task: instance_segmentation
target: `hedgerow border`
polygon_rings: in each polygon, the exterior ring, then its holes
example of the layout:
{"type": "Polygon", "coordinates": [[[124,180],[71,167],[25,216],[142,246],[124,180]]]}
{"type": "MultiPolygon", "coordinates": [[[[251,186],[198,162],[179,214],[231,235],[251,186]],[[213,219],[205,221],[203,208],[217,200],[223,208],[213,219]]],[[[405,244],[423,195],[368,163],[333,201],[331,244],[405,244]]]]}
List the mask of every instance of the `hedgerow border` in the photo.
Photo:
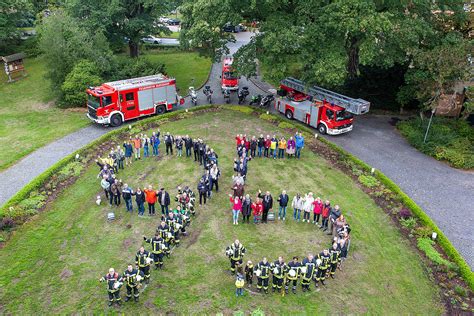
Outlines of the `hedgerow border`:
{"type": "MultiPolygon", "coordinates": [[[[395,194],[404,206],[411,210],[414,215],[425,225],[438,234],[437,239],[439,244],[445,252],[448,257],[456,264],[459,269],[459,273],[468,285],[474,292],[474,274],[466,262],[444,234],[429,216],[397,185],[383,173],[376,169],[373,176],[375,177],[395,194]]],[[[28,197],[34,191],[39,189],[52,175],[60,170],[69,163],[75,160],[77,154],[81,155],[96,146],[128,130],[128,125],[122,127],[109,132],[62,159],[53,165],[29,183],[8,200],[0,210],[0,218],[4,215],[9,208],[16,205],[28,197]]],[[[265,114],[263,119],[278,123],[284,122],[286,126],[291,126],[304,132],[312,137],[316,133],[312,129],[298,122],[292,121],[277,115],[271,114],[263,110],[245,106],[236,107],[217,105],[203,105],[184,110],[180,110],[164,114],[157,117],[153,116],[133,123],[134,127],[143,127],[152,122],[156,124],[161,122],[165,123],[169,118],[177,117],[188,112],[199,112],[208,109],[224,109],[232,111],[237,111],[248,114],[253,112],[263,114],[265,114]]],[[[371,166],[354,156],[335,144],[322,137],[318,137],[317,139],[358,166],[368,172],[372,170],[371,166]]]]}

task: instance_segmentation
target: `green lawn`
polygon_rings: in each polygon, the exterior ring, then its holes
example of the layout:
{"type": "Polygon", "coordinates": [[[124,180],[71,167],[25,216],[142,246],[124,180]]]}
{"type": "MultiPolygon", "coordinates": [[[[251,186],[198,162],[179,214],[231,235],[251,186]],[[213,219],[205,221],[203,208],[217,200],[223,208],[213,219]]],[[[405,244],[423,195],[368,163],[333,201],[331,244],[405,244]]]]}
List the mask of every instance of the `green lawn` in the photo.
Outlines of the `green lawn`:
{"type": "Polygon", "coordinates": [[[3,149],[0,153],[0,171],[38,148],[43,146],[55,139],[59,138],[89,124],[89,120],[85,116],[84,111],[63,110],[55,108],[53,96],[48,80],[44,78],[46,71],[44,61],[40,58],[26,58],[26,65],[27,77],[13,83],[6,83],[6,76],[2,69],[0,76],[0,141],[3,145],[3,149]]]}
{"type": "Polygon", "coordinates": [[[210,69],[212,63],[210,59],[199,56],[199,54],[194,52],[185,52],[172,50],[168,51],[165,50],[161,51],[148,51],[146,55],[149,59],[155,62],[163,63],[165,64],[167,73],[171,76],[176,78],[177,86],[180,90],[181,95],[186,95],[189,86],[195,86],[196,88],[202,85],[207,79],[210,69]]]}
{"type": "MultiPolygon", "coordinates": [[[[0,170],[4,169],[38,148],[43,146],[82,127],[87,126],[90,122],[85,115],[85,108],[63,110],[55,107],[53,95],[48,80],[44,77],[46,72],[45,65],[41,58],[26,58],[27,77],[14,83],[6,83],[6,77],[3,71],[0,72],[0,143],[4,144],[3,149],[0,153],[0,170]]],[[[187,90],[190,85],[200,86],[207,78],[211,65],[210,59],[199,57],[197,53],[174,51],[161,51],[157,52],[149,52],[148,57],[153,60],[165,64],[169,75],[177,78],[177,85],[183,95],[187,94],[187,90]]]]}
{"type": "MultiPolygon", "coordinates": [[[[214,314],[220,312],[230,314],[236,311],[251,312],[259,308],[268,314],[368,314],[435,315],[443,313],[437,287],[428,277],[418,255],[392,224],[390,218],[364,193],[356,187],[348,176],[333,168],[319,156],[305,149],[301,160],[281,161],[255,159],[250,162],[247,191],[254,195],[257,189],[270,190],[274,197],[283,189],[287,189],[291,199],[295,193],[313,191],[317,195],[340,204],[353,229],[351,250],[343,271],[338,271],[335,280],[329,280],[325,288],[307,293],[290,294],[284,297],[276,294],[262,295],[245,293],[245,297],[237,299],[234,293],[234,280],[227,271],[229,265],[223,249],[238,237],[248,249],[244,260],[252,259],[255,263],[264,255],[275,261],[280,254],[287,260],[294,255],[302,256],[329,246],[331,238],[323,234],[312,225],[294,222],[289,215],[286,222],[270,223],[266,225],[231,225],[231,212],[227,194],[230,190],[235,133],[289,135],[266,122],[242,113],[223,110],[218,112],[196,115],[160,126],[162,133],[167,131],[204,138],[219,154],[219,164],[222,171],[221,190],[206,206],[197,208],[197,215],[189,229],[191,235],[182,239],[182,244],[165,263],[164,271],[153,271],[151,283],[142,295],[140,303],[126,303],[119,311],[128,314],[164,314],[170,312],[177,314],[214,314]]],[[[5,314],[69,314],[74,313],[99,314],[107,312],[105,286],[97,281],[112,266],[122,272],[142,243],[144,234],[150,236],[158,223],[158,218],[140,218],[126,213],[123,206],[115,210],[118,220],[107,224],[106,217],[109,207],[95,205],[95,198],[100,192],[96,166],[91,166],[79,180],[64,192],[42,213],[19,229],[0,252],[0,266],[5,267],[0,275],[0,300],[5,314]]],[[[137,162],[118,176],[133,187],[152,184],[156,187],[166,187],[174,197],[177,185],[190,185],[194,189],[202,170],[189,158],[165,157],[157,161],[151,158],[137,162]]]]}

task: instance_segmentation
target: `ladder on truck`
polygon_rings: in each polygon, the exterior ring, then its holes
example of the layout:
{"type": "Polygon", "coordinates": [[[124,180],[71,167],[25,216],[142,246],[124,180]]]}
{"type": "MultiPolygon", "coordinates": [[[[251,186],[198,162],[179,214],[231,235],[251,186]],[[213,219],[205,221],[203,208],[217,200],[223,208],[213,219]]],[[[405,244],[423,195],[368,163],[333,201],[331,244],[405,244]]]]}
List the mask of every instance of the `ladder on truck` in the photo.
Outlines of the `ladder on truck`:
{"type": "Polygon", "coordinates": [[[305,93],[315,99],[328,102],[339,106],[344,108],[349,112],[357,115],[364,114],[368,112],[370,107],[370,102],[362,99],[354,99],[331,91],[317,86],[309,87],[309,88],[301,81],[291,77],[289,77],[282,80],[281,84],[299,92],[305,93]]]}

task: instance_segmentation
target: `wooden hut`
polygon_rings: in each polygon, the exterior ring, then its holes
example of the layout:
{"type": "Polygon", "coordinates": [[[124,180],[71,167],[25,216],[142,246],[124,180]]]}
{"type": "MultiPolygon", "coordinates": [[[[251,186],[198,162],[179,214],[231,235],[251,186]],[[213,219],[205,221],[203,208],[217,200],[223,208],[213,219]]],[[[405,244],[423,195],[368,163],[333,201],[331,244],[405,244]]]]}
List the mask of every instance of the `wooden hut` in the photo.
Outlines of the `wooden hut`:
{"type": "Polygon", "coordinates": [[[2,59],[4,63],[4,68],[5,72],[8,77],[8,82],[11,82],[19,79],[24,76],[26,76],[26,72],[24,66],[24,58],[26,57],[24,53],[17,53],[7,56],[3,56],[2,59]]]}

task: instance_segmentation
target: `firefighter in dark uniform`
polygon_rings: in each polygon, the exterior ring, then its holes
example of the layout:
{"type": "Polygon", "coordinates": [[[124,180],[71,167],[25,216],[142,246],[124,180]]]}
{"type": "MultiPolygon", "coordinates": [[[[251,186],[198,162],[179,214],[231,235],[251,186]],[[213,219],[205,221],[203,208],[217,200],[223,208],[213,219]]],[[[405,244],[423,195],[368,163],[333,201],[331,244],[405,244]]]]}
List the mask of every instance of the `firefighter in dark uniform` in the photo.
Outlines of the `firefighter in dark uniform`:
{"type": "Polygon", "coordinates": [[[120,290],[120,289],[122,285],[122,278],[118,273],[117,274],[113,268],[109,268],[109,273],[102,277],[99,281],[101,282],[106,281],[107,283],[107,288],[109,299],[109,301],[108,306],[112,306],[114,302],[114,300],[116,301],[117,305],[121,305],[120,290]]]}
{"type": "Polygon", "coordinates": [[[296,293],[296,289],[298,277],[300,273],[301,263],[297,260],[299,260],[297,256],[293,257],[293,260],[288,263],[288,268],[286,277],[285,292],[288,293],[290,283],[292,283],[292,291],[295,295],[296,293]]]}
{"type": "Polygon", "coordinates": [[[257,279],[257,288],[259,292],[262,292],[262,286],[265,293],[266,294],[268,294],[269,278],[271,267],[270,263],[266,260],[268,259],[264,257],[261,262],[258,263],[256,267],[257,279]]]}
{"type": "Polygon", "coordinates": [[[335,273],[339,262],[340,260],[340,254],[341,252],[339,248],[337,242],[333,243],[332,249],[330,251],[330,274],[331,278],[334,278],[335,273]]]}
{"type": "Polygon", "coordinates": [[[143,246],[142,246],[137,253],[135,258],[136,264],[139,270],[144,273],[145,283],[149,285],[150,273],[150,266],[152,259],[149,252],[145,250],[143,246]]]}
{"type": "Polygon", "coordinates": [[[166,249],[165,247],[164,252],[164,253],[168,258],[170,254],[170,247],[171,247],[169,235],[169,230],[170,230],[168,226],[164,220],[163,219],[157,229],[157,231],[165,242],[166,249]]]}
{"type": "Polygon", "coordinates": [[[132,265],[130,264],[129,264],[127,269],[123,274],[123,280],[126,285],[127,293],[127,295],[125,301],[129,301],[132,297],[132,293],[133,293],[135,302],[138,302],[139,298],[139,290],[138,288],[142,279],[144,278],[144,276],[143,272],[137,269],[134,269],[132,265]]]}
{"type": "Polygon", "coordinates": [[[310,284],[315,272],[316,267],[316,263],[313,255],[311,254],[310,253],[306,259],[305,257],[302,263],[301,270],[302,281],[301,283],[303,292],[308,291],[310,291],[310,284]]]}
{"type": "Polygon", "coordinates": [[[166,246],[165,247],[165,242],[163,238],[161,236],[159,232],[156,232],[154,237],[147,239],[144,235],[143,239],[144,237],[145,242],[150,243],[152,247],[152,257],[155,263],[155,269],[159,269],[158,268],[162,269],[163,265],[164,250],[166,246]]]}
{"type": "Polygon", "coordinates": [[[175,217],[173,212],[169,212],[167,217],[166,218],[166,224],[167,224],[169,228],[169,232],[173,235],[173,237],[172,241],[176,247],[178,247],[180,243],[180,230],[180,226],[178,222],[177,223],[177,218],[175,217]]]}
{"type": "Polygon", "coordinates": [[[287,271],[287,266],[283,259],[284,258],[280,256],[276,261],[271,264],[272,272],[273,276],[272,285],[272,290],[273,292],[277,291],[281,291],[282,289],[285,274],[287,271]]]}
{"type": "Polygon", "coordinates": [[[324,249],[321,253],[318,254],[317,259],[321,260],[321,262],[318,267],[315,277],[315,284],[317,287],[320,280],[322,284],[325,285],[324,280],[325,282],[326,274],[328,271],[329,266],[330,262],[330,256],[329,251],[328,249],[324,249]]]}
{"type": "Polygon", "coordinates": [[[243,260],[242,260],[244,255],[246,251],[245,247],[238,241],[240,240],[236,240],[233,244],[226,248],[226,254],[229,256],[230,260],[231,267],[230,269],[232,274],[235,274],[236,266],[240,266],[242,264],[243,260]]]}

